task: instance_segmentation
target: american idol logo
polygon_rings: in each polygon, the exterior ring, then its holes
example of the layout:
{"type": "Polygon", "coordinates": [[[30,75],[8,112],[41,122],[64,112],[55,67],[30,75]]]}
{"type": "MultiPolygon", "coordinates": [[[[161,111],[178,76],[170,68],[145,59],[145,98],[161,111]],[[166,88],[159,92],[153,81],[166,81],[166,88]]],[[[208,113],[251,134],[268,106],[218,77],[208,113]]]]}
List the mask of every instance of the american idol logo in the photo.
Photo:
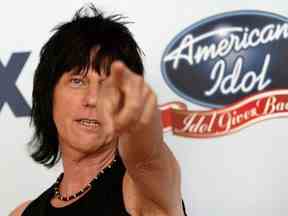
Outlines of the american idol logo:
{"type": "Polygon", "coordinates": [[[180,106],[178,102],[171,107],[167,104],[162,107],[164,125],[172,127],[174,133],[194,137],[207,137],[223,135],[235,131],[256,121],[279,116],[288,116],[288,25],[287,18],[276,14],[260,11],[237,11],[209,17],[190,26],[181,32],[170,42],[165,50],[161,60],[161,71],[168,86],[179,96],[193,103],[213,109],[206,111],[189,111],[185,105],[181,104],[182,112],[174,106],[180,106]]]}
{"type": "Polygon", "coordinates": [[[285,17],[265,12],[257,11],[237,11],[223,14],[206,19],[192,25],[180,33],[170,42],[163,55],[161,62],[162,72],[166,82],[173,91],[180,96],[194,103],[210,107],[220,107],[240,100],[245,96],[266,90],[284,88],[288,88],[288,23],[285,17]]]}

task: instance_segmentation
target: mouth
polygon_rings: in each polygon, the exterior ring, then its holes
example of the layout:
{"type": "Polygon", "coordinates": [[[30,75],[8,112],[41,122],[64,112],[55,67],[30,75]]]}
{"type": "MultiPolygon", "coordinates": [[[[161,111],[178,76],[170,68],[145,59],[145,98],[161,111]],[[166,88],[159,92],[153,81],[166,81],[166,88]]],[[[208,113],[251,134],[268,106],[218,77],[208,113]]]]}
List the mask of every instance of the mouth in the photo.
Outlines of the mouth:
{"type": "Polygon", "coordinates": [[[100,122],[96,121],[98,120],[90,119],[78,119],[80,120],[76,120],[76,121],[81,127],[86,129],[93,130],[98,129],[100,126],[100,122]]]}

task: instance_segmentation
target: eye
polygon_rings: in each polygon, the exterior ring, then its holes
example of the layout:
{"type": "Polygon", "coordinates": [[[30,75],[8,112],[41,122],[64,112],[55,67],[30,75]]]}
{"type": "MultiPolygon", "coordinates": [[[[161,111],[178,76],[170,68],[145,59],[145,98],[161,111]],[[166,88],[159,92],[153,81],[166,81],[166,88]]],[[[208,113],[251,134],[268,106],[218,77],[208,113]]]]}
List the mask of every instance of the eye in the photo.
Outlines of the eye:
{"type": "Polygon", "coordinates": [[[72,86],[77,87],[85,84],[85,80],[84,80],[81,78],[72,78],[71,77],[70,82],[72,85],[72,86]]]}

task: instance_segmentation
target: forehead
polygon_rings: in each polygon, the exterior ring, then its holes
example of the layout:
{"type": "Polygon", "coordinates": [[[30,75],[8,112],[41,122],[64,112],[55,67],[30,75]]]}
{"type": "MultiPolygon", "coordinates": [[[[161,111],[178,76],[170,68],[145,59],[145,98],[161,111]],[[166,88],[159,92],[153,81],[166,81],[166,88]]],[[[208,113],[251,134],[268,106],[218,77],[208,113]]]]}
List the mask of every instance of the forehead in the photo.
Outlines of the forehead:
{"type": "Polygon", "coordinates": [[[106,78],[107,76],[107,74],[102,72],[102,73],[99,72],[94,69],[90,68],[91,69],[76,70],[76,69],[64,72],[61,77],[61,79],[64,78],[74,77],[75,76],[83,78],[93,78],[91,77],[100,78],[106,78]]]}

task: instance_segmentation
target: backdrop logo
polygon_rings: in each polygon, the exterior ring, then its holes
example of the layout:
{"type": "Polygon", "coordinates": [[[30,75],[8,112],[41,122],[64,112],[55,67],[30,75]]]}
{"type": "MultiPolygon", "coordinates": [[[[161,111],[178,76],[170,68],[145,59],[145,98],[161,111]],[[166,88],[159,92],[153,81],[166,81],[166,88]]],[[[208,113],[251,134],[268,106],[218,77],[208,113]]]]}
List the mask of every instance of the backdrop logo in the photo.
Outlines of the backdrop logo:
{"type": "Polygon", "coordinates": [[[161,60],[161,68],[165,81],[172,90],[181,97],[193,103],[213,109],[205,112],[189,111],[182,105],[186,111],[171,111],[169,119],[174,132],[180,135],[195,137],[206,137],[222,135],[238,130],[248,124],[271,117],[288,115],[288,75],[287,71],[288,65],[288,27],[287,18],[271,13],[259,11],[236,11],[210,17],[192,25],[177,35],[168,45],[161,60]]]}
{"type": "Polygon", "coordinates": [[[20,52],[16,53],[13,53],[10,58],[7,65],[5,67],[1,61],[0,62],[0,112],[5,102],[9,105],[12,112],[18,117],[28,116],[30,112],[30,107],[17,87],[16,84],[17,79],[21,72],[30,54],[30,52],[20,52]]]}

